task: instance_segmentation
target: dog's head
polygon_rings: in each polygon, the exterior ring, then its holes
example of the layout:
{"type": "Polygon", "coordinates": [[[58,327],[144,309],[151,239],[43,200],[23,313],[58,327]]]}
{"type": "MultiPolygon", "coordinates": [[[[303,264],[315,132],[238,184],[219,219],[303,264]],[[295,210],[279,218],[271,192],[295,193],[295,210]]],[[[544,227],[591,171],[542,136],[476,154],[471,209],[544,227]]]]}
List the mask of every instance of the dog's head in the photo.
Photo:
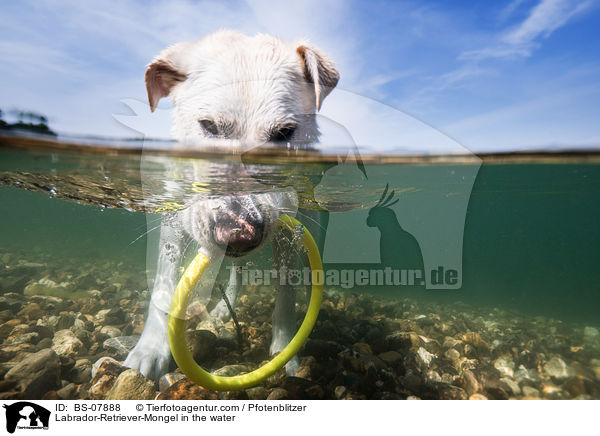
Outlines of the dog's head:
{"type": "Polygon", "coordinates": [[[290,44],[272,36],[264,35],[249,37],[233,31],[220,31],[195,42],[177,44],[166,49],[149,65],[145,75],[150,106],[153,111],[162,97],[170,96],[174,104],[174,123],[172,133],[176,140],[187,144],[204,143],[221,140],[239,142],[253,147],[268,142],[301,142],[315,134],[314,114],[320,107],[323,100],[339,80],[339,74],[333,63],[316,47],[300,42],[290,44]]]}
{"type": "MultiPolygon", "coordinates": [[[[165,50],[149,65],[145,75],[150,107],[153,112],[161,98],[169,96],[174,104],[174,123],[172,131],[174,138],[186,146],[202,145],[250,148],[266,143],[299,146],[313,142],[318,135],[314,114],[339,79],[339,73],[331,61],[315,47],[301,42],[290,44],[271,36],[259,35],[251,38],[233,31],[220,31],[195,42],[177,44],[165,50]]],[[[228,255],[241,256],[258,247],[274,229],[280,213],[289,209],[294,201],[291,194],[266,193],[235,195],[203,201],[193,201],[181,215],[186,230],[204,247],[217,246],[225,249],[228,255]]],[[[236,169],[231,168],[231,178],[235,178],[236,169]]]]}

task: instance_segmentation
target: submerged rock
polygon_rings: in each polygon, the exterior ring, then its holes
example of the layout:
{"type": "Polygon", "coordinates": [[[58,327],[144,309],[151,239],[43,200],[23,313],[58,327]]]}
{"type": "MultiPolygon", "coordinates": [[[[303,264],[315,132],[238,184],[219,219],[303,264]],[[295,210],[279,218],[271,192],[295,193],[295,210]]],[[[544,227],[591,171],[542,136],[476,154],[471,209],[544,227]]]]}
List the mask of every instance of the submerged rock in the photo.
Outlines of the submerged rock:
{"type": "Polygon", "coordinates": [[[197,385],[186,378],[175,383],[159,394],[156,398],[158,400],[215,400],[219,398],[216,393],[205,389],[197,385]]]}
{"type": "Polygon", "coordinates": [[[544,365],[544,374],[550,377],[558,379],[564,379],[575,375],[574,371],[559,357],[554,357],[544,365]]]}
{"type": "Polygon", "coordinates": [[[126,314],[123,309],[116,307],[118,308],[104,309],[99,311],[96,316],[96,320],[99,324],[104,325],[117,325],[125,323],[127,318],[126,314]]]}
{"type": "Polygon", "coordinates": [[[139,336],[121,336],[117,337],[112,337],[105,340],[102,345],[105,350],[112,356],[120,360],[124,360],[132,349],[133,349],[139,340],[139,336]]]}
{"type": "Polygon", "coordinates": [[[91,379],[92,367],[92,363],[87,359],[80,359],[75,362],[73,367],[68,374],[66,378],[71,381],[77,384],[87,383],[91,379]]]}
{"type": "Polygon", "coordinates": [[[65,329],[56,332],[53,338],[53,342],[52,349],[59,355],[67,357],[71,357],[76,358],[85,348],[83,343],[71,330],[65,329]]]}
{"type": "Polygon", "coordinates": [[[271,393],[267,396],[266,400],[285,400],[289,399],[288,393],[285,389],[281,388],[276,388],[271,391],[271,393]]]}
{"type": "Polygon", "coordinates": [[[159,380],[159,391],[163,392],[164,391],[177,382],[185,378],[185,375],[180,372],[171,372],[173,373],[168,373],[162,376],[159,380]]]}
{"type": "Polygon", "coordinates": [[[419,358],[421,363],[426,367],[429,367],[432,361],[435,357],[435,355],[431,353],[428,352],[425,348],[421,347],[417,350],[417,354],[419,358]]]}
{"type": "Polygon", "coordinates": [[[234,376],[245,373],[249,371],[248,367],[244,365],[236,364],[238,365],[227,365],[220,368],[213,372],[214,375],[219,376],[229,377],[234,376]]]}
{"type": "Polygon", "coordinates": [[[478,333],[472,331],[465,333],[462,337],[463,341],[479,350],[489,351],[489,346],[481,337],[478,333]]]}
{"type": "Polygon", "coordinates": [[[58,356],[52,349],[45,349],[26,357],[7,372],[4,377],[8,381],[16,381],[18,387],[23,393],[22,398],[27,399],[39,399],[48,391],[60,388],[60,361],[58,356]]]}
{"type": "Polygon", "coordinates": [[[388,351],[378,355],[379,359],[380,359],[384,362],[390,365],[394,365],[402,361],[403,357],[402,354],[399,353],[395,351],[388,351]]]}
{"type": "Polygon", "coordinates": [[[269,394],[265,388],[261,386],[257,386],[259,387],[250,388],[246,390],[247,395],[249,400],[266,400],[269,394]]]}
{"type": "Polygon", "coordinates": [[[185,340],[194,359],[198,364],[202,364],[209,360],[213,359],[215,356],[215,348],[217,341],[217,336],[212,332],[208,330],[187,330],[185,333],[185,340]]]}
{"type": "Polygon", "coordinates": [[[145,399],[150,400],[155,398],[156,394],[154,383],[143,376],[137,371],[129,369],[124,371],[119,375],[110,391],[105,398],[108,400],[141,400],[145,399]]]}
{"type": "Polygon", "coordinates": [[[539,397],[540,394],[538,390],[532,387],[528,386],[524,386],[522,389],[522,392],[525,397],[530,397],[535,398],[539,397]]]}
{"type": "Polygon", "coordinates": [[[481,386],[474,373],[469,370],[465,370],[462,374],[457,383],[467,392],[467,394],[471,396],[475,394],[481,390],[481,386]]]}
{"type": "Polygon", "coordinates": [[[122,372],[128,369],[115,360],[109,357],[103,357],[94,364],[92,368],[92,378],[89,390],[90,396],[94,399],[104,399],[108,394],[114,385],[117,378],[122,372]]]}
{"type": "Polygon", "coordinates": [[[515,364],[511,357],[503,356],[494,361],[494,367],[500,372],[502,376],[513,377],[514,373],[515,364]]]}
{"type": "Polygon", "coordinates": [[[74,284],[67,282],[62,282],[58,283],[52,280],[48,277],[44,277],[37,282],[27,285],[23,291],[24,295],[35,296],[33,295],[52,296],[62,298],[74,298],[74,296],[82,297],[81,293],[76,293],[74,284]]]}

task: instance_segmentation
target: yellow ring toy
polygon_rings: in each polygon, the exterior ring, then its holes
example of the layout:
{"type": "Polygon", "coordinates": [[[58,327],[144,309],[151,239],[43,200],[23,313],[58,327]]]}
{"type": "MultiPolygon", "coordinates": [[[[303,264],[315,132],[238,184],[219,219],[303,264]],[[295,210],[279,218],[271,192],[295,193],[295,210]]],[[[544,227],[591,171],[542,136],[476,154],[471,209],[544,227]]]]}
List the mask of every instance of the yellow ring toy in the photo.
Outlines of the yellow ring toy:
{"type": "Polygon", "coordinates": [[[319,311],[322,298],[323,285],[322,280],[314,280],[316,271],[322,272],[322,265],[318,249],[312,236],[304,226],[297,220],[287,215],[280,215],[279,224],[292,230],[299,225],[303,231],[302,242],[307,251],[313,279],[310,302],[304,319],[296,334],[286,347],[270,361],[261,367],[249,373],[231,377],[216,376],[206,371],[195,362],[187,346],[184,336],[185,313],[190,299],[198,280],[210,263],[210,258],[200,251],[187,268],[179,282],[174,294],[171,304],[168,321],[168,338],[171,351],[177,365],[188,378],[197,384],[207,389],[215,391],[232,391],[241,390],[254,386],[279,370],[296,354],[307,339],[316,321],[319,311]]]}

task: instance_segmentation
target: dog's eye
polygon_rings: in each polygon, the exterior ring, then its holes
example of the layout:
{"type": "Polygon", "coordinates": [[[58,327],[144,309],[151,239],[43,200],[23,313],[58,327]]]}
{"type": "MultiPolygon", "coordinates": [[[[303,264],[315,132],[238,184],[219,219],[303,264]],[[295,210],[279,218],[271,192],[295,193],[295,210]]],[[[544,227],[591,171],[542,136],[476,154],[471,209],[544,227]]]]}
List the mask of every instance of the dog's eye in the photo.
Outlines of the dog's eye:
{"type": "Polygon", "coordinates": [[[296,126],[286,126],[275,130],[271,132],[269,139],[270,142],[276,142],[289,141],[294,134],[296,130],[296,126]]]}
{"type": "Polygon", "coordinates": [[[216,136],[220,133],[219,132],[217,125],[212,121],[208,119],[201,119],[200,118],[199,123],[204,130],[208,133],[212,135],[216,136]]]}

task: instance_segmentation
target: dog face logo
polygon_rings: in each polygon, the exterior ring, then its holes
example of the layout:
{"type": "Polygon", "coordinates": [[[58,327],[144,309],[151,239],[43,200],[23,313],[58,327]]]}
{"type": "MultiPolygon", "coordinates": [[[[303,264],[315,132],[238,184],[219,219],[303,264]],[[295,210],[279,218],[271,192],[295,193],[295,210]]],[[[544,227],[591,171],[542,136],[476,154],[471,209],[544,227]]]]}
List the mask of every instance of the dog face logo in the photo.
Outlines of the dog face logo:
{"type": "Polygon", "coordinates": [[[2,406],[6,409],[6,428],[9,433],[14,433],[16,428],[23,429],[48,429],[50,416],[50,411],[34,403],[24,401],[2,406]]]}

